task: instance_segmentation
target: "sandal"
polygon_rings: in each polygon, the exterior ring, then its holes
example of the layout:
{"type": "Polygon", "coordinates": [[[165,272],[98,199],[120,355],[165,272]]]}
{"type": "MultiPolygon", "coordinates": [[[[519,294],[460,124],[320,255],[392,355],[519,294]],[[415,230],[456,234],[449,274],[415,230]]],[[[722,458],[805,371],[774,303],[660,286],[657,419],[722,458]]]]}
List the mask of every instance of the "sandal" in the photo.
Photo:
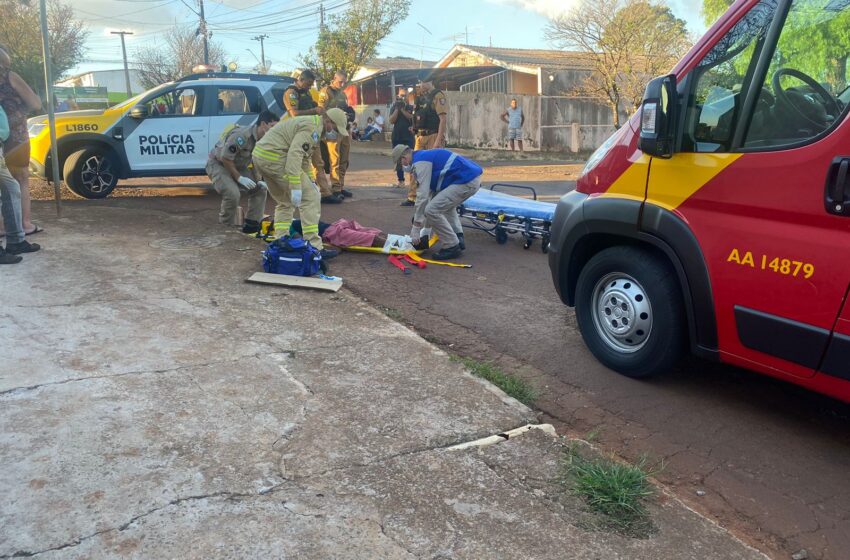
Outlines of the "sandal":
{"type": "Polygon", "coordinates": [[[24,232],[25,236],[30,236],[44,231],[44,229],[36,224],[34,224],[34,228],[33,230],[28,232],[24,232]]]}

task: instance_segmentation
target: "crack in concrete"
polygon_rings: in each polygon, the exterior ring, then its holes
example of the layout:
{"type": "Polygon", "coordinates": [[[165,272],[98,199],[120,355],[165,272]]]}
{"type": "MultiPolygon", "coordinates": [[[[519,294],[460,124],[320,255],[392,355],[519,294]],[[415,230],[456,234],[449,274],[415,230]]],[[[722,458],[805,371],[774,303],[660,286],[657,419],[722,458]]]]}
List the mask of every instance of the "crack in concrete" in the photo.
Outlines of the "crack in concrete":
{"type": "Polygon", "coordinates": [[[414,552],[404,544],[394,537],[388,533],[385,524],[383,520],[379,522],[378,521],[370,520],[378,525],[382,535],[414,558],[422,558],[414,552]]]}
{"type": "Polygon", "coordinates": [[[178,498],[177,498],[133,517],[128,521],[120,526],[101,530],[95,532],[75,539],[66,543],[57,546],[35,551],[30,551],[20,550],[8,555],[0,556],[0,560],[9,558],[32,557],[49,552],[57,551],[75,547],[88,540],[112,531],[124,531],[140,519],[159,511],[186,501],[200,500],[225,496],[229,499],[243,497],[251,497],[251,494],[241,494],[221,491],[216,493],[178,498]]]}
{"type": "Polygon", "coordinates": [[[105,374],[71,378],[58,381],[54,381],[28,386],[24,386],[11,388],[0,391],[0,397],[18,392],[32,391],[40,388],[92,380],[115,378],[127,376],[146,375],[170,373],[177,373],[187,369],[208,367],[222,364],[233,363],[252,358],[257,359],[264,357],[273,356],[277,354],[293,354],[293,351],[280,351],[271,353],[263,352],[215,361],[161,369],[155,370],[143,370],[105,374]]]}
{"type": "Polygon", "coordinates": [[[324,476],[331,473],[339,472],[381,464],[399,458],[436,451],[440,451],[459,444],[478,440],[491,435],[504,433],[521,427],[527,425],[527,421],[521,421],[518,425],[499,431],[483,434],[460,435],[445,443],[411,449],[377,457],[369,461],[349,464],[324,470],[316,473],[307,473],[299,475],[294,475],[287,480],[298,481],[324,476]]]}

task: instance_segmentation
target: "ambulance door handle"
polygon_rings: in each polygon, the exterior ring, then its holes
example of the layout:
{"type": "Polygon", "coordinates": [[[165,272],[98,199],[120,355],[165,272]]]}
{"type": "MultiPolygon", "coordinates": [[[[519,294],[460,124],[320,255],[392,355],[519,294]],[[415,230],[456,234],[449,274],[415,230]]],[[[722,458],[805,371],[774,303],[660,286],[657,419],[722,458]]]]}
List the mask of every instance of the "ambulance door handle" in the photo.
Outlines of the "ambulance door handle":
{"type": "Polygon", "coordinates": [[[850,185],[848,185],[848,175],[850,175],[850,158],[846,157],[838,157],[833,160],[829,170],[826,187],[826,196],[825,205],[827,212],[837,215],[850,215],[850,185]]]}
{"type": "Polygon", "coordinates": [[[190,132],[204,132],[204,129],[190,129],[190,132]]]}

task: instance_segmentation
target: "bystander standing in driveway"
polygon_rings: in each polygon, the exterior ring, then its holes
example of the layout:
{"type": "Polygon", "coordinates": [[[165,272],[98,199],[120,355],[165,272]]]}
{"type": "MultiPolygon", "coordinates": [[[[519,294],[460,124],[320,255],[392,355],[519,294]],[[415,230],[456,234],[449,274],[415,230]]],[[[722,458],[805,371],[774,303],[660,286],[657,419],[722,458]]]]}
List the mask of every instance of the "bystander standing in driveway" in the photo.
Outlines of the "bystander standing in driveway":
{"type": "Polygon", "coordinates": [[[43,231],[41,227],[32,222],[29,188],[29,172],[30,144],[27,126],[27,116],[30,112],[41,108],[41,100],[17,73],[11,71],[11,58],[5,50],[0,46],[0,102],[8,118],[10,131],[8,140],[4,142],[4,153],[6,166],[19,185],[21,198],[22,224],[25,235],[32,235],[43,231]]]}
{"type": "MultiPolygon", "coordinates": [[[[398,94],[396,101],[391,110],[389,120],[393,126],[391,139],[393,148],[399,145],[404,145],[412,149],[414,145],[415,140],[412,129],[413,123],[413,105],[415,101],[415,95],[411,92],[408,93],[404,88],[400,88],[398,94]]],[[[398,181],[397,186],[401,188],[405,188],[405,176],[400,163],[396,164],[396,172],[398,181]]]]}
{"type": "Polygon", "coordinates": [[[15,264],[22,260],[21,254],[37,252],[40,248],[39,244],[30,243],[25,240],[25,235],[22,223],[21,188],[19,184],[7,169],[2,151],[2,145],[10,138],[10,128],[8,119],[4,110],[0,105],[0,208],[6,229],[6,244],[5,248],[0,247],[0,264],[15,264]]]}
{"type": "Polygon", "coordinates": [[[511,150],[515,151],[515,141],[518,143],[519,151],[523,152],[522,128],[525,119],[523,111],[518,105],[517,99],[512,99],[510,106],[501,116],[501,119],[508,124],[508,137],[511,150]]]}

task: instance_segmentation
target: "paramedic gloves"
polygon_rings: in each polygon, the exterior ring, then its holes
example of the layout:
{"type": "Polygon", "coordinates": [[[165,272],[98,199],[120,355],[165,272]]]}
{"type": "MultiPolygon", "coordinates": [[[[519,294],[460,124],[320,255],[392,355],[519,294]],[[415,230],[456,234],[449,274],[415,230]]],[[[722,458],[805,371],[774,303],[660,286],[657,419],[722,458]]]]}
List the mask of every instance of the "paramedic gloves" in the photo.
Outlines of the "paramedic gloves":
{"type": "Polygon", "coordinates": [[[238,183],[244,187],[249,191],[255,190],[258,184],[248,177],[244,176],[239,176],[238,183]]]}
{"type": "Polygon", "coordinates": [[[414,225],[411,230],[410,236],[412,244],[415,245],[417,244],[420,238],[420,234],[421,228],[422,227],[414,225]]]}
{"type": "Polygon", "coordinates": [[[300,208],[302,199],[302,193],[301,189],[291,189],[291,203],[295,208],[300,208]]]}
{"type": "Polygon", "coordinates": [[[268,190],[268,186],[266,182],[264,181],[257,181],[257,186],[264,190],[268,190]]]}

